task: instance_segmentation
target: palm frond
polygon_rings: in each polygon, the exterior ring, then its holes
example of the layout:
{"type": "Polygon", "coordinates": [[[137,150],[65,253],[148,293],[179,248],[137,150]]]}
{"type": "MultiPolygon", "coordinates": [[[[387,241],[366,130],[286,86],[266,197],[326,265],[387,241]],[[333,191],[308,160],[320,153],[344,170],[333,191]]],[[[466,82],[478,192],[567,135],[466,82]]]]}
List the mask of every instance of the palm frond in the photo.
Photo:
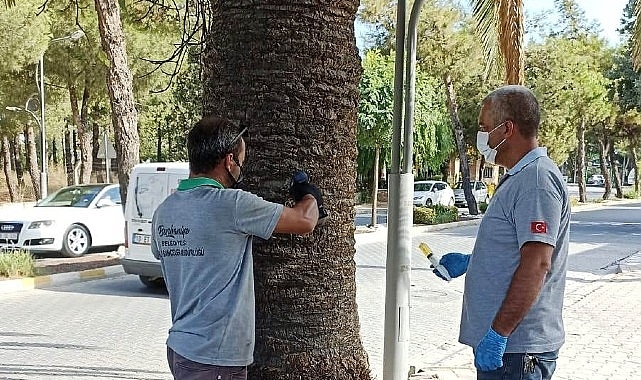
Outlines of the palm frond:
{"type": "Polygon", "coordinates": [[[524,76],[523,37],[523,0],[471,0],[473,16],[476,24],[476,29],[484,49],[486,61],[486,77],[493,65],[506,72],[506,84],[522,84],[524,76]]]}
{"type": "Polygon", "coordinates": [[[485,58],[485,70],[484,77],[488,76],[493,66],[500,63],[498,59],[498,17],[497,8],[495,5],[495,0],[471,0],[471,4],[473,9],[473,17],[475,21],[476,30],[483,46],[485,58]]]}
{"type": "Polygon", "coordinates": [[[506,75],[506,80],[507,84],[523,84],[524,78],[523,35],[524,31],[523,8],[523,0],[517,0],[510,1],[504,0],[499,0],[498,2],[499,32],[498,30],[500,51],[505,63],[506,75]]]}

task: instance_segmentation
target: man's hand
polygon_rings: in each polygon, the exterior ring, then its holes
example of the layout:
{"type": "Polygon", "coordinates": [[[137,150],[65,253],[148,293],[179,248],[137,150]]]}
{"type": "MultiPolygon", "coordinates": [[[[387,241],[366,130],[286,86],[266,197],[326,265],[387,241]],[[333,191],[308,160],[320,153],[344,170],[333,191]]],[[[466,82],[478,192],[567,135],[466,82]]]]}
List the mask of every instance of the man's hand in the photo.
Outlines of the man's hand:
{"type": "MultiPolygon", "coordinates": [[[[470,258],[470,254],[457,253],[453,252],[454,253],[448,253],[441,257],[439,264],[443,266],[447,271],[452,279],[460,276],[466,273],[470,258]]],[[[436,269],[432,271],[439,277],[446,280],[442,274],[436,269]]]]}
{"type": "Polygon", "coordinates": [[[475,364],[476,368],[482,371],[492,371],[503,366],[502,358],[506,348],[507,342],[507,337],[502,336],[491,328],[490,328],[486,334],[482,339],[474,351],[475,357],[475,364]]]}

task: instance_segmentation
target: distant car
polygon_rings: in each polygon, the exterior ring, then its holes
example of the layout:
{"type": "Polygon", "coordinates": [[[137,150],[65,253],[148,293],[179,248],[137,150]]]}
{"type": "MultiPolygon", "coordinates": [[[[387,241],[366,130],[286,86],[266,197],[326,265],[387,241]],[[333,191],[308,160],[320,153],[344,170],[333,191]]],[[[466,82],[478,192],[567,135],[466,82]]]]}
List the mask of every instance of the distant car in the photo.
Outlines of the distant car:
{"type": "Polygon", "coordinates": [[[102,246],[115,246],[124,244],[124,218],[121,202],[119,184],[88,184],[65,187],[53,193],[32,207],[26,208],[12,208],[2,212],[0,219],[0,249],[25,249],[36,252],[58,252],[67,257],[78,257],[84,255],[91,247],[102,246]]]}
{"type": "Polygon", "coordinates": [[[454,192],[447,182],[440,181],[415,181],[414,186],[413,204],[416,206],[430,206],[436,204],[450,206],[454,205],[454,192]]]}
{"type": "MultiPolygon", "coordinates": [[[[475,198],[477,203],[489,203],[489,196],[487,187],[485,183],[481,181],[471,181],[470,185],[471,185],[472,192],[475,198]]],[[[467,207],[467,202],[465,198],[462,182],[458,182],[453,190],[455,199],[455,205],[459,207],[467,207]]]]}
{"type": "Polygon", "coordinates": [[[603,175],[595,174],[594,174],[587,179],[587,184],[598,186],[601,186],[605,184],[605,180],[603,175]]]}

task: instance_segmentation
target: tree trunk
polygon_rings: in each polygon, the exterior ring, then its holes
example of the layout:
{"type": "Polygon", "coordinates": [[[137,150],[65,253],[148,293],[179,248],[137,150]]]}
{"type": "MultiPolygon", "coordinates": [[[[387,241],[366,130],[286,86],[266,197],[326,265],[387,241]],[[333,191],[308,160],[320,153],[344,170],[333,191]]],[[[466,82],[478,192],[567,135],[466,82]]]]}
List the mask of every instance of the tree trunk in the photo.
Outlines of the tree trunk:
{"type": "Polygon", "coordinates": [[[25,138],[26,154],[28,158],[28,169],[30,176],[34,192],[35,199],[41,199],[40,182],[40,171],[38,167],[37,152],[35,141],[35,136],[34,131],[32,126],[28,123],[25,127],[25,138]]]}
{"type": "Polygon", "coordinates": [[[24,167],[22,153],[22,143],[20,138],[20,134],[16,134],[13,142],[11,145],[12,153],[11,157],[12,161],[16,174],[19,188],[24,189],[24,167]]]}
{"type": "Polygon", "coordinates": [[[454,86],[450,73],[447,73],[443,75],[446,92],[446,100],[453,128],[458,151],[462,176],[461,180],[469,212],[472,215],[476,215],[479,213],[477,203],[472,191],[470,180],[470,171],[466,151],[466,146],[463,134],[463,128],[458,113],[458,108],[454,86]]]}
{"type": "Polygon", "coordinates": [[[117,169],[123,210],[124,209],[127,197],[127,188],[131,170],[139,161],[139,137],[137,127],[138,117],[134,102],[132,75],[127,63],[126,45],[120,17],[120,10],[118,0],[95,0],[95,7],[97,12],[102,48],[110,62],[107,77],[107,85],[111,107],[112,122],[115,140],[115,148],[118,159],[117,169]]]}
{"type": "Polygon", "coordinates": [[[622,179],[620,175],[619,169],[617,165],[614,148],[614,143],[610,141],[609,146],[608,154],[610,167],[613,168],[613,174],[614,172],[613,180],[616,191],[616,197],[620,199],[623,198],[623,194],[621,181],[622,179]]]}
{"type": "Polygon", "coordinates": [[[2,136],[1,139],[0,151],[2,156],[3,168],[5,176],[5,181],[7,185],[9,193],[10,201],[14,202],[18,200],[19,195],[17,183],[17,178],[14,177],[12,167],[12,158],[10,142],[8,136],[2,136]]]}
{"type": "Polygon", "coordinates": [[[611,177],[606,165],[607,157],[607,153],[610,147],[609,142],[605,136],[598,137],[599,149],[599,155],[600,171],[604,178],[604,194],[602,195],[602,199],[605,200],[609,199],[611,192],[611,177]]]}
{"type": "Polygon", "coordinates": [[[330,217],[326,224],[307,236],[276,235],[267,241],[255,241],[256,336],[255,363],[250,369],[249,379],[370,379],[367,356],[360,339],[356,300],[354,230],[354,199],[356,188],[356,138],[357,110],[361,69],[353,27],[359,0],[339,0],[323,2],[276,2],[272,0],[220,0],[213,3],[211,27],[208,31],[203,59],[204,113],[227,117],[249,128],[246,188],[271,201],[282,202],[287,200],[288,182],[296,169],[305,169],[322,192],[330,217]]]}
{"type": "Polygon", "coordinates": [[[634,170],[634,190],[638,197],[640,194],[639,172],[638,159],[637,148],[636,144],[630,147],[630,151],[632,159],[632,163],[634,170]]]}
{"type": "Polygon", "coordinates": [[[380,153],[381,149],[380,146],[376,146],[375,151],[375,158],[373,171],[374,175],[373,176],[372,203],[372,207],[371,222],[369,227],[376,227],[377,223],[377,213],[378,191],[379,169],[380,153]]]}
{"type": "Polygon", "coordinates": [[[64,142],[63,149],[64,153],[65,169],[67,181],[67,185],[74,185],[74,165],[72,149],[72,133],[67,126],[64,133],[64,142]]]}
{"type": "Polygon", "coordinates": [[[81,170],[80,175],[80,183],[85,184],[91,182],[91,175],[93,163],[92,150],[92,131],[88,128],[87,113],[89,98],[89,91],[87,86],[84,87],[80,108],[78,106],[78,100],[76,86],[70,83],[69,90],[70,100],[73,120],[77,129],[80,151],[81,170]]]}
{"type": "Polygon", "coordinates": [[[578,143],[577,154],[577,182],[579,186],[579,202],[584,203],[587,201],[586,195],[585,170],[585,123],[582,119],[577,130],[577,139],[578,143]]]}

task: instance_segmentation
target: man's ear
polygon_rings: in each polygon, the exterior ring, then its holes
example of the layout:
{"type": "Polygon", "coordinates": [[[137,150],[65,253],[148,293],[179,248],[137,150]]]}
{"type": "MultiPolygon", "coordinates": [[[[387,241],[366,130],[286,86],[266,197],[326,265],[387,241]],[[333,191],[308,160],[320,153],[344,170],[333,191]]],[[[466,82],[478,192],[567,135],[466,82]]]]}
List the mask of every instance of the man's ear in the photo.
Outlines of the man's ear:
{"type": "Polygon", "coordinates": [[[516,132],[516,128],[517,128],[515,124],[512,120],[508,120],[505,125],[506,125],[505,137],[508,138],[508,137],[512,137],[516,132]]]}

